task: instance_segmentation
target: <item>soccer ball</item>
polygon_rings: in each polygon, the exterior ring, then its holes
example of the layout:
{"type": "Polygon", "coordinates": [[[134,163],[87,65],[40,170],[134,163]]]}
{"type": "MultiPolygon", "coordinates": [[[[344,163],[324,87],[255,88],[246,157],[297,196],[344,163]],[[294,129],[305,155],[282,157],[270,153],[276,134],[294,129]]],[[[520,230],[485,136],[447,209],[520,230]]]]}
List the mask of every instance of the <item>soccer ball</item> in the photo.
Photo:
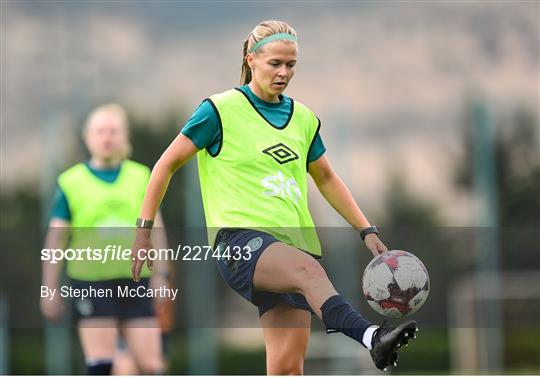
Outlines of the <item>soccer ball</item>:
{"type": "Polygon", "coordinates": [[[393,250],[381,254],[374,258],[365,269],[363,277],[363,291],[369,305],[377,312],[388,317],[398,318],[409,315],[417,311],[426,301],[429,291],[429,276],[427,270],[421,261],[414,255],[405,251],[393,250]]]}

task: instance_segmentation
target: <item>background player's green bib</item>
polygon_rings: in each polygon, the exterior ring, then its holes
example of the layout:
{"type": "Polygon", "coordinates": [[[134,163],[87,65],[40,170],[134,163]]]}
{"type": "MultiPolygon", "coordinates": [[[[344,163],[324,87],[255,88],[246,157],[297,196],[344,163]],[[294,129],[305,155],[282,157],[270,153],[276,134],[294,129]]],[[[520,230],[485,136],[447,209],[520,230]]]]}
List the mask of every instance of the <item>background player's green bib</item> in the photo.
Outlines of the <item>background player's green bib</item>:
{"type": "MultiPolygon", "coordinates": [[[[72,214],[71,223],[71,239],[69,243],[69,248],[81,248],[104,249],[109,245],[116,246],[116,249],[131,249],[134,239],[134,224],[139,213],[149,176],[149,170],[146,166],[127,160],[122,163],[118,178],[113,182],[106,182],[97,177],[83,164],[78,164],[61,174],[58,180],[59,186],[65,194],[72,214]]],[[[107,255],[109,259],[105,264],[100,260],[76,260],[67,262],[67,273],[69,277],[80,280],[93,281],[124,278],[131,278],[131,260],[110,260],[111,255],[107,255]]],[[[147,277],[151,274],[144,268],[141,276],[147,277]]]]}

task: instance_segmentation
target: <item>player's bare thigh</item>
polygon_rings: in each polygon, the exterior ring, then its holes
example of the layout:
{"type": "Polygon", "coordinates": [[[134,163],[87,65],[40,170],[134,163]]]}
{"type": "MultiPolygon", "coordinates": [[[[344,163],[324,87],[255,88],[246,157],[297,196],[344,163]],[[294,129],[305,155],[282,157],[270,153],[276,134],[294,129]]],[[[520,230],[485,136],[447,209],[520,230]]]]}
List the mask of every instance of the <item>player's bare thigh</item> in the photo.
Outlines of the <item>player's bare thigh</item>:
{"type": "Polygon", "coordinates": [[[322,266],[311,256],[306,253],[284,243],[276,242],[267,247],[259,258],[255,270],[253,280],[253,285],[256,290],[267,291],[279,293],[302,293],[306,298],[309,304],[316,314],[321,317],[320,308],[327,298],[337,294],[333,286],[329,280],[322,266]]]}

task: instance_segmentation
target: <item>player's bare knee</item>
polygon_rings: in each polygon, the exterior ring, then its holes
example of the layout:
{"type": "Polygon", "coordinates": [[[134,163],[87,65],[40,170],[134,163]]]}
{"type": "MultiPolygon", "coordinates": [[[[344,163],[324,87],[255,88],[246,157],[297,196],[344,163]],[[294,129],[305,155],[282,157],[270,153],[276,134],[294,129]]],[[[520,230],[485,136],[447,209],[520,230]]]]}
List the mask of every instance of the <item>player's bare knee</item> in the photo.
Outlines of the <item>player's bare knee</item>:
{"type": "Polygon", "coordinates": [[[267,371],[269,375],[303,375],[303,357],[296,356],[289,354],[284,354],[281,356],[269,358],[267,367],[267,371]]]}
{"type": "Polygon", "coordinates": [[[274,371],[268,371],[269,376],[270,375],[303,375],[303,370],[301,367],[294,366],[290,367],[284,367],[277,369],[274,371]]]}
{"type": "Polygon", "coordinates": [[[300,268],[299,281],[301,291],[305,292],[320,286],[322,282],[328,279],[327,275],[324,269],[320,264],[315,261],[310,262],[305,264],[300,268]]]}
{"type": "Polygon", "coordinates": [[[138,365],[140,369],[141,374],[146,375],[159,375],[164,373],[165,372],[164,363],[162,359],[160,358],[153,358],[151,359],[143,360],[139,360],[138,365]]]}

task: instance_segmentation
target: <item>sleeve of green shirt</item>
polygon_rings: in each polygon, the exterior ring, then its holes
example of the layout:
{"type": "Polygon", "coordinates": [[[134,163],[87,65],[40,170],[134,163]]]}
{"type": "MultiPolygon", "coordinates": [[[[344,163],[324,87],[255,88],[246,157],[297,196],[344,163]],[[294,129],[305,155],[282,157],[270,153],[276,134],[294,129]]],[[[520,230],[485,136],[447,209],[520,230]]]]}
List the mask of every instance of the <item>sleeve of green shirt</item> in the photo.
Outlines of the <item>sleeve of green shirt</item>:
{"type": "Polygon", "coordinates": [[[61,188],[57,186],[54,194],[53,201],[49,215],[49,221],[53,218],[59,218],[67,221],[71,221],[71,215],[68,204],[67,199],[64,193],[61,188]]]}
{"type": "Polygon", "coordinates": [[[217,149],[221,140],[221,135],[218,117],[210,103],[205,99],[197,108],[181,130],[181,132],[193,142],[197,148],[201,150],[207,148],[213,151],[213,148],[217,149]]]}
{"type": "Polygon", "coordinates": [[[310,148],[308,154],[308,162],[313,162],[320,158],[325,152],[326,150],[319,132],[318,132],[313,143],[310,148]]]}
{"type": "MultiPolygon", "coordinates": [[[[217,151],[221,142],[221,131],[218,118],[214,109],[208,101],[204,100],[197,108],[180,132],[190,139],[199,150],[207,148],[213,153],[217,151]]],[[[319,133],[318,132],[308,154],[308,162],[313,162],[322,156],[326,150],[319,133]]]]}
{"type": "Polygon", "coordinates": [[[324,144],[320,135],[320,130],[321,122],[319,118],[317,117],[319,121],[319,129],[312,143],[308,152],[308,156],[307,161],[309,163],[313,162],[320,158],[326,151],[324,144]]]}

